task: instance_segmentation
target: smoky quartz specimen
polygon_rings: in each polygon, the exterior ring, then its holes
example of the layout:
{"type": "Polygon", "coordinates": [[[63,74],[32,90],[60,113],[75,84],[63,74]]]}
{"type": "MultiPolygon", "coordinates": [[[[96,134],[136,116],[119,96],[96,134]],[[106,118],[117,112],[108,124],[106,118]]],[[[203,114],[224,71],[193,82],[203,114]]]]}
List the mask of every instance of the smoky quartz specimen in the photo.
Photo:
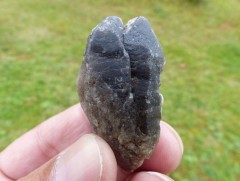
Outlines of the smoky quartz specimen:
{"type": "Polygon", "coordinates": [[[95,133],[100,136],[108,142],[115,154],[118,164],[125,170],[132,171],[139,167],[143,163],[144,159],[149,158],[159,138],[161,113],[162,95],[158,92],[160,84],[160,73],[163,69],[164,57],[158,41],[147,19],[143,17],[138,17],[131,20],[124,26],[119,17],[112,16],[108,17],[93,29],[89,37],[78,79],[78,92],[82,106],[92,126],[95,133]]]}

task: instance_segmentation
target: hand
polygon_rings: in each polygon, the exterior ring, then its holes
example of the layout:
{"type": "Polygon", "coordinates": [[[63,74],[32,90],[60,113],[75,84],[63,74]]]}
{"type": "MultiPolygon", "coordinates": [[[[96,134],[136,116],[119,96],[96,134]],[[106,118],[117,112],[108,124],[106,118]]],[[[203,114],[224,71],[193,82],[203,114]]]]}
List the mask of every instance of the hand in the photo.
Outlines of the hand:
{"type": "Polygon", "coordinates": [[[87,181],[93,181],[97,180],[106,181],[122,181],[127,179],[133,181],[140,181],[171,180],[168,176],[164,175],[173,171],[179,165],[183,152],[183,145],[180,138],[174,129],[165,122],[161,121],[161,128],[160,139],[150,159],[146,160],[142,166],[138,170],[133,173],[129,173],[118,167],[113,152],[107,143],[99,137],[93,134],[87,118],[79,104],[78,104],[53,117],[26,133],[11,144],[4,150],[0,154],[0,181],[9,181],[19,179],[22,181],[37,180],[51,180],[74,181],[80,180],[87,181]]]}

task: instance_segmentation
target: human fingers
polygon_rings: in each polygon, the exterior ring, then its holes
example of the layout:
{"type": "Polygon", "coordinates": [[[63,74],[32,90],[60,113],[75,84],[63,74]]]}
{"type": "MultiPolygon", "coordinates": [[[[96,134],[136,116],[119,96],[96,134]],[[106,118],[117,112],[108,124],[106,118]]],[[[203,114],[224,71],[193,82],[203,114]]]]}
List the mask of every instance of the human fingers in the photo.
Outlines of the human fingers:
{"type": "Polygon", "coordinates": [[[74,180],[87,180],[96,181],[100,180],[103,181],[116,180],[117,170],[117,165],[116,160],[112,151],[108,144],[103,140],[97,136],[93,135],[86,134],[73,144],[58,155],[28,175],[20,179],[20,181],[39,180],[48,180],[52,181],[59,180],[63,181],[74,180]]]}
{"type": "Polygon", "coordinates": [[[128,181],[172,181],[174,180],[169,177],[163,174],[161,174],[157,172],[139,172],[137,173],[132,176],[129,176],[131,177],[126,180],[128,181]]]}
{"type": "Polygon", "coordinates": [[[0,170],[8,177],[13,179],[17,179],[26,175],[41,165],[49,160],[64,149],[70,145],[83,135],[91,132],[89,122],[80,105],[81,104],[77,104],[59,114],[49,119],[41,124],[35,128],[31,130],[19,138],[11,144],[4,150],[0,153],[0,170]]]}
{"type": "MultiPolygon", "coordinates": [[[[36,128],[24,135],[7,148],[0,156],[0,169],[11,178],[16,179],[22,177],[41,165],[66,147],[72,143],[82,135],[91,132],[89,123],[79,104],[78,104],[51,118],[36,128]]],[[[173,160],[167,155],[175,154],[176,142],[180,143],[180,148],[182,144],[181,139],[179,142],[179,136],[161,121],[161,134],[159,142],[150,159],[146,161],[141,168],[141,170],[152,170],[167,173],[173,170],[177,167],[179,160],[181,160],[181,152],[178,151],[173,160]]],[[[126,176],[126,173],[118,175],[126,176]]]]}

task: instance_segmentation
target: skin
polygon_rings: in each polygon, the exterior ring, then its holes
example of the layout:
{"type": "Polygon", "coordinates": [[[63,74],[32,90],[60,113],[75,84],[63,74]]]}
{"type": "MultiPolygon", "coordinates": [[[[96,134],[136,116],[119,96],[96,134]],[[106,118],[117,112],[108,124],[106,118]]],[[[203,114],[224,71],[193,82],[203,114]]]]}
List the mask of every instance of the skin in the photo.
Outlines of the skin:
{"type": "Polygon", "coordinates": [[[6,181],[19,180],[23,181],[36,180],[59,180],[63,181],[72,180],[82,180],[121,181],[125,180],[130,181],[138,181],[147,180],[151,181],[160,180],[173,180],[166,175],[175,170],[179,164],[181,160],[183,152],[183,144],[177,132],[169,125],[161,120],[161,131],[159,141],[150,159],[146,160],[141,167],[132,173],[127,172],[118,167],[113,152],[108,144],[101,138],[93,134],[88,120],[82,109],[80,104],[76,104],[68,109],[54,116],[23,135],[12,143],[0,153],[0,181],[6,181]]]}

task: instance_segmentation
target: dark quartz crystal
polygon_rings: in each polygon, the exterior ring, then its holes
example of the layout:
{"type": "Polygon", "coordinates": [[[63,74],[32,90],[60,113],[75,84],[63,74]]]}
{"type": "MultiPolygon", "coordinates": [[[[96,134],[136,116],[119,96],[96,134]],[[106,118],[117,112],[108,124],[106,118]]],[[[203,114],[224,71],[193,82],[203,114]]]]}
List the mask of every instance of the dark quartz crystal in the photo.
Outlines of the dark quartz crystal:
{"type": "Polygon", "coordinates": [[[158,41],[147,19],[143,17],[138,17],[130,20],[125,27],[119,17],[108,17],[93,29],[89,37],[78,79],[78,92],[82,106],[93,128],[94,132],[105,140],[110,145],[114,152],[119,166],[128,171],[132,171],[139,167],[143,163],[144,159],[149,158],[158,140],[160,129],[159,123],[161,119],[161,108],[162,96],[158,92],[160,84],[160,73],[162,70],[164,62],[164,57],[158,41]]]}

